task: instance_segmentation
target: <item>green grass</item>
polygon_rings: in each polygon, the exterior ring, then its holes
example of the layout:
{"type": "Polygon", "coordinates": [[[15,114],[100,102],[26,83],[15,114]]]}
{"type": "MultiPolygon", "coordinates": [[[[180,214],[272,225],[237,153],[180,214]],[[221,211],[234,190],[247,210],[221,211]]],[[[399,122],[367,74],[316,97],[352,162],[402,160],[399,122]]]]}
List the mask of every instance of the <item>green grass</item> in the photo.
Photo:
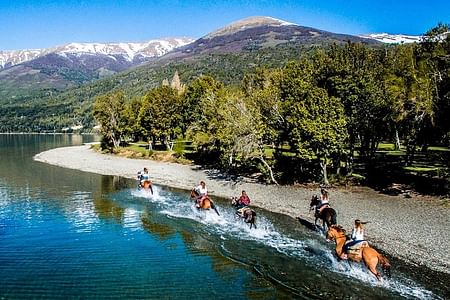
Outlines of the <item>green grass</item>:
{"type": "Polygon", "coordinates": [[[364,180],[365,178],[366,177],[360,174],[354,173],[352,173],[351,176],[359,180],[364,180]]]}
{"type": "Polygon", "coordinates": [[[428,146],[428,151],[435,151],[450,152],[450,148],[446,147],[430,146],[429,148],[428,146]]]}
{"type": "Polygon", "coordinates": [[[378,151],[394,151],[395,149],[395,147],[393,143],[380,143],[378,146],[378,151]]]}
{"type": "Polygon", "coordinates": [[[428,166],[427,167],[413,166],[407,166],[403,168],[404,170],[409,171],[415,172],[419,173],[424,172],[436,171],[440,169],[440,168],[428,166]]]}
{"type": "Polygon", "coordinates": [[[130,145],[124,148],[135,152],[144,154],[144,155],[148,154],[149,150],[148,149],[148,144],[130,144],[130,145]]]}

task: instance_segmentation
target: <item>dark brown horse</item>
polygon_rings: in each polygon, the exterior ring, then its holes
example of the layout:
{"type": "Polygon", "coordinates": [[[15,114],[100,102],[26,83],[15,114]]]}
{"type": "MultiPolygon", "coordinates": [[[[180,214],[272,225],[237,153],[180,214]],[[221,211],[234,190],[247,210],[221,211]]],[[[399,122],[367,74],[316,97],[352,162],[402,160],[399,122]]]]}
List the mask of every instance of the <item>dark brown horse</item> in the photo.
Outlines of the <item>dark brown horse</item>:
{"type": "Polygon", "coordinates": [[[256,221],[256,212],[252,209],[247,206],[240,206],[239,202],[237,197],[232,197],[231,200],[231,205],[236,208],[237,208],[236,213],[237,217],[243,218],[245,223],[250,224],[250,230],[253,226],[255,229],[257,228],[255,223],[256,221]]]}
{"type": "MultiPolygon", "coordinates": [[[[322,226],[324,231],[325,229],[325,225],[326,223],[328,229],[329,228],[333,225],[337,224],[337,214],[335,210],[327,205],[327,207],[322,208],[320,211],[316,209],[315,214],[315,220],[314,224],[317,228],[317,220],[320,218],[322,221],[322,226]]],[[[311,210],[318,207],[321,203],[318,196],[314,195],[311,200],[310,205],[310,210],[311,210]]]]}
{"type": "MultiPolygon", "coordinates": [[[[201,209],[208,210],[211,208],[213,208],[218,215],[220,215],[214,203],[209,197],[210,196],[206,196],[203,200],[200,207],[197,209],[201,209]]],[[[194,199],[196,199],[200,196],[199,195],[194,189],[191,191],[190,197],[194,199]]]]}
{"type": "Polygon", "coordinates": [[[390,270],[391,266],[389,260],[374,249],[367,245],[360,248],[360,250],[356,252],[352,252],[344,253],[344,247],[346,240],[346,234],[345,230],[340,227],[342,226],[332,225],[328,230],[326,236],[328,240],[335,240],[336,244],[335,250],[337,255],[340,259],[348,259],[357,262],[363,260],[366,266],[375,277],[379,280],[381,279],[381,274],[377,270],[377,265],[380,264],[383,271],[389,278],[391,277],[390,270]]]}

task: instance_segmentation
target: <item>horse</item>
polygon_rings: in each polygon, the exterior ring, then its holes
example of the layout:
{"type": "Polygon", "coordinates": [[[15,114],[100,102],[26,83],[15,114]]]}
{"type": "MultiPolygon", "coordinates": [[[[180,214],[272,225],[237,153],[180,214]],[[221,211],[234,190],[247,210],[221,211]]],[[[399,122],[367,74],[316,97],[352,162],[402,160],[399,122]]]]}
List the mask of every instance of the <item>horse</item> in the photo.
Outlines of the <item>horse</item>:
{"type": "Polygon", "coordinates": [[[231,205],[236,208],[237,208],[236,213],[236,214],[239,218],[243,218],[245,223],[250,224],[250,230],[253,226],[255,229],[257,228],[255,223],[256,221],[256,212],[252,209],[247,206],[240,207],[240,205],[237,197],[232,197],[231,200],[231,205]]]}
{"type": "Polygon", "coordinates": [[[152,184],[151,180],[145,180],[141,182],[140,181],[139,188],[144,190],[145,191],[150,191],[152,195],[153,193],[152,184]]]}
{"type": "Polygon", "coordinates": [[[335,250],[337,255],[339,259],[348,259],[357,262],[363,260],[366,266],[370,271],[378,279],[376,280],[381,280],[381,274],[377,270],[378,263],[380,264],[384,274],[389,278],[391,277],[390,268],[391,266],[389,260],[384,256],[371,247],[367,243],[356,251],[349,251],[348,253],[344,253],[344,246],[347,239],[345,230],[340,226],[336,225],[332,225],[328,230],[326,236],[327,240],[335,240],[336,246],[335,250]]]}
{"type": "MultiPolygon", "coordinates": [[[[200,208],[199,206],[198,209],[209,210],[210,208],[214,209],[216,213],[220,216],[220,215],[212,200],[208,197],[210,196],[206,196],[203,200],[200,208]]],[[[200,196],[194,188],[193,190],[191,190],[190,196],[191,198],[196,199],[200,196]]]]}
{"type": "MultiPolygon", "coordinates": [[[[325,231],[325,223],[329,229],[332,225],[336,225],[337,223],[337,214],[335,210],[327,205],[327,206],[319,211],[316,210],[315,215],[315,219],[314,224],[317,228],[317,220],[320,218],[322,221],[322,226],[325,231]]],[[[310,204],[310,211],[319,205],[320,205],[321,201],[320,202],[318,195],[313,195],[310,204]]]]}

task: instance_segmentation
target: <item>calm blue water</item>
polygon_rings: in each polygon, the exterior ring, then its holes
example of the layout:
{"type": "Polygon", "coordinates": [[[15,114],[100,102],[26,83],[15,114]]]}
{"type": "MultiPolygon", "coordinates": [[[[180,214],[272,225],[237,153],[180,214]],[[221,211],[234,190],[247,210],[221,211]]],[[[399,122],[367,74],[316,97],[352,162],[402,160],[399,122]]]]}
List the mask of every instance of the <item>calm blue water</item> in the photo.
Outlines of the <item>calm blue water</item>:
{"type": "Polygon", "coordinates": [[[291,298],[320,299],[338,298],[393,299],[397,298],[438,299],[448,295],[448,276],[417,268],[393,259],[393,278],[379,283],[361,266],[337,262],[333,254],[333,245],[325,242],[323,237],[311,231],[292,219],[258,210],[258,230],[251,230],[233,216],[233,212],[225,201],[217,200],[221,215],[217,216],[214,212],[199,212],[194,209],[186,192],[156,185],[154,196],[136,191],[134,181],[112,176],[103,176],[56,167],[33,161],[32,155],[51,148],[94,141],[96,137],[73,135],[0,135],[0,298],[13,299],[214,299],[268,299],[291,298]]]}

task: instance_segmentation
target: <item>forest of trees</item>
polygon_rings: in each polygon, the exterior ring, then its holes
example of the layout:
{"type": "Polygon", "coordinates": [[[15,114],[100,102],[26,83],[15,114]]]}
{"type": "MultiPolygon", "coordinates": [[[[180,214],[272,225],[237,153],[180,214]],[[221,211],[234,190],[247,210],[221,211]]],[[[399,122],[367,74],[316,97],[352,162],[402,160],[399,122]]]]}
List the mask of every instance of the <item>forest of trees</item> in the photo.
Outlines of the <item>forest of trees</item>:
{"type": "Polygon", "coordinates": [[[260,68],[255,72],[246,74],[239,85],[225,84],[210,76],[200,76],[186,85],[182,85],[177,72],[170,83],[166,81],[160,86],[150,90],[141,97],[137,96],[130,99],[120,90],[97,97],[94,106],[94,117],[101,126],[101,131],[107,144],[117,148],[123,141],[149,140],[166,144],[168,149],[174,139],[191,140],[198,154],[211,159],[220,167],[229,170],[242,168],[260,171],[273,182],[277,182],[283,175],[277,175],[279,170],[288,168],[293,171],[288,175],[300,181],[321,180],[327,183],[330,172],[334,175],[344,175],[352,173],[355,159],[368,162],[373,158],[380,142],[391,141],[399,148],[406,148],[406,165],[412,162],[417,151],[426,151],[430,145],[449,146],[450,122],[447,116],[450,112],[450,37],[447,25],[440,24],[428,32],[419,44],[404,44],[382,48],[372,48],[359,44],[334,45],[326,49],[318,49],[309,56],[288,63],[280,68],[260,68]]]}

